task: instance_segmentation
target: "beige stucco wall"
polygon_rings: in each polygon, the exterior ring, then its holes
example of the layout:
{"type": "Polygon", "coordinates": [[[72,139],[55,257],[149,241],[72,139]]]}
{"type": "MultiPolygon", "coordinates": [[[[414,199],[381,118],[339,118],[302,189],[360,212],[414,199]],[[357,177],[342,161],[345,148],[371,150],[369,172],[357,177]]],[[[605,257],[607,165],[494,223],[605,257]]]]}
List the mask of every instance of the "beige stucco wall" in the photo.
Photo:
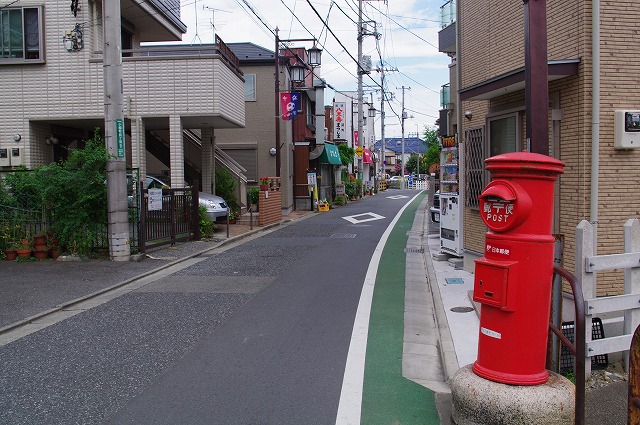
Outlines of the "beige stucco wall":
{"type": "MultiPolygon", "coordinates": [[[[640,94],[637,90],[640,65],[634,47],[639,12],[632,1],[601,1],[601,50],[600,159],[598,210],[598,254],[620,253],[623,249],[623,226],[627,219],[640,217],[640,150],[616,150],[613,146],[613,116],[616,109],[640,109],[640,94]]],[[[566,2],[559,0],[547,0],[548,34],[548,60],[580,58],[579,75],[550,82],[549,93],[558,93],[562,118],[559,122],[560,142],[558,157],[566,163],[565,173],[561,176],[557,232],[565,235],[564,266],[572,271],[575,266],[575,227],[583,219],[590,219],[591,185],[591,1],[566,2]]],[[[461,0],[461,13],[463,88],[524,66],[523,5],[506,0],[483,2],[461,0]]],[[[471,121],[465,119],[463,124],[465,129],[486,125],[485,114],[507,107],[524,106],[524,92],[520,92],[488,101],[463,102],[463,110],[473,109],[474,115],[471,121]]],[[[475,252],[482,252],[485,228],[476,210],[466,209],[464,223],[464,249],[475,252]]],[[[620,294],[623,290],[622,272],[598,274],[598,295],[620,294]]]]}

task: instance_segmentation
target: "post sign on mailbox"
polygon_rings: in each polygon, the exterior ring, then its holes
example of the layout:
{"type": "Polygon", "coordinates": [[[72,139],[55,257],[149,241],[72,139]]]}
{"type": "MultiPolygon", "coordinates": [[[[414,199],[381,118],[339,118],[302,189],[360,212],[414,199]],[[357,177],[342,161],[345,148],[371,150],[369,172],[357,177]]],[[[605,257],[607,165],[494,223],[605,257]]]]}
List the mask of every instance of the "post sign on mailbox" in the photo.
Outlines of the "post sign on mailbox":
{"type": "Polygon", "coordinates": [[[481,218],[488,228],[485,240],[484,256],[476,260],[474,283],[474,300],[481,304],[480,327],[477,359],[472,368],[477,375],[498,382],[515,385],[534,385],[546,382],[548,378],[545,364],[553,266],[554,238],[551,233],[553,216],[554,182],[565,166],[561,161],[542,155],[525,152],[518,152],[491,157],[485,161],[493,179],[479,197],[479,203],[481,218]],[[535,205],[536,213],[532,214],[535,205]]]}

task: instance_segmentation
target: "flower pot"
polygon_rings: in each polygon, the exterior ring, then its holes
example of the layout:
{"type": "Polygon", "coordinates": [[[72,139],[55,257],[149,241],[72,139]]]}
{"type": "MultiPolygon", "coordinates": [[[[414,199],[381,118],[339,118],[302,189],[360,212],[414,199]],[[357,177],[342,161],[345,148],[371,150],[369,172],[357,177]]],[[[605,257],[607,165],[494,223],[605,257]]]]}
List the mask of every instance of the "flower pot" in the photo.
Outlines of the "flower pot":
{"type": "Polygon", "coordinates": [[[10,249],[4,251],[6,260],[11,261],[15,260],[17,256],[17,254],[16,250],[10,249]]]}
{"type": "Polygon", "coordinates": [[[51,250],[50,254],[52,259],[55,260],[59,257],[61,253],[60,252],[58,249],[55,248],[51,250]]]}
{"type": "Polygon", "coordinates": [[[267,191],[269,190],[269,186],[267,185],[260,185],[259,187],[260,191],[267,191]]]}
{"type": "Polygon", "coordinates": [[[19,250],[16,250],[18,258],[19,257],[30,257],[32,252],[31,249],[18,249],[19,250]]]}
{"type": "Polygon", "coordinates": [[[34,252],[33,250],[33,254],[36,259],[44,259],[48,258],[49,254],[49,251],[47,250],[35,250],[34,252]]]}
{"type": "Polygon", "coordinates": [[[34,246],[37,245],[46,245],[46,236],[42,235],[38,235],[40,236],[34,236],[33,240],[34,246]]]}
{"type": "Polygon", "coordinates": [[[35,243],[34,241],[34,251],[47,251],[47,247],[46,243],[35,243]]]}

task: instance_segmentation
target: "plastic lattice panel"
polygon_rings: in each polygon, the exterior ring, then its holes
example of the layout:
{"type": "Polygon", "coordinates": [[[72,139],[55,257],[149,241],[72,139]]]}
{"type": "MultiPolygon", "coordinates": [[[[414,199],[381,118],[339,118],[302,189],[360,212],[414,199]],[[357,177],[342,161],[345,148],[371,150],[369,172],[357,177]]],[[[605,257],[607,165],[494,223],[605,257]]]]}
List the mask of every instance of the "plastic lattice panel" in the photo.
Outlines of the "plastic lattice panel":
{"type": "MultiPolygon", "coordinates": [[[[560,373],[572,372],[574,367],[574,357],[566,347],[562,344],[561,350],[560,373]]],[[[602,322],[600,318],[592,318],[592,340],[602,339],[605,338],[602,322]]],[[[601,354],[603,355],[591,356],[591,366],[592,370],[605,369],[608,364],[608,354],[601,354]]],[[[574,344],[574,321],[562,322],[562,334],[574,344]]]]}

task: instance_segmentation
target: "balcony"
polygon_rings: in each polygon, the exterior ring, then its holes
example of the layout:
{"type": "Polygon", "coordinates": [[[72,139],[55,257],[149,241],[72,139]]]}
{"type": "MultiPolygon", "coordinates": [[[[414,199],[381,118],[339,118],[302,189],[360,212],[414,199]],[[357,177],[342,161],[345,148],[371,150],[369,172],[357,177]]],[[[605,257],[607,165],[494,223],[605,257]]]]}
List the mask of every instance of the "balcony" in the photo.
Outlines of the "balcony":
{"type": "Polygon", "coordinates": [[[455,0],[448,0],[440,9],[440,14],[441,30],[438,34],[439,42],[439,52],[451,54],[456,53],[456,7],[455,0]]]}
{"type": "MultiPolygon", "coordinates": [[[[130,111],[125,110],[125,114],[145,117],[180,115],[184,128],[232,128],[244,126],[245,116],[244,87],[243,74],[239,67],[239,61],[221,40],[218,44],[196,46],[180,45],[147,46],[137,49],[123,50],[123,78],[125,99],[130,99],[130,111]]],[[[101,52],[96,52],[97,56],[91,62],[97,75],[102,74],[101,52]]]]}

